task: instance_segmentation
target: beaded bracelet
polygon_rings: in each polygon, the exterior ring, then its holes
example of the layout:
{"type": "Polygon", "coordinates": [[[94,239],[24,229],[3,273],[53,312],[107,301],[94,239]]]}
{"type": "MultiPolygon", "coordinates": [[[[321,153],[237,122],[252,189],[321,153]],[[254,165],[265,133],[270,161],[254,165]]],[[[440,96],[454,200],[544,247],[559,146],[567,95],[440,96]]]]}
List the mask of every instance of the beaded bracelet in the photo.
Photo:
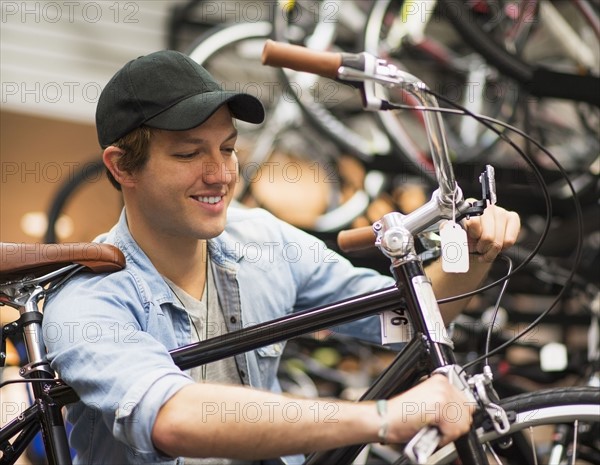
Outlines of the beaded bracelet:
{"type": "Polygon", "coordinates": [[[381,444],[386,444],[387,440],[387,436],[389,424],[387,414],[387,400],[381,399],[376,401],[377,412],[381,420],[380,428],[378,432],[378,439],[381,444]]]}

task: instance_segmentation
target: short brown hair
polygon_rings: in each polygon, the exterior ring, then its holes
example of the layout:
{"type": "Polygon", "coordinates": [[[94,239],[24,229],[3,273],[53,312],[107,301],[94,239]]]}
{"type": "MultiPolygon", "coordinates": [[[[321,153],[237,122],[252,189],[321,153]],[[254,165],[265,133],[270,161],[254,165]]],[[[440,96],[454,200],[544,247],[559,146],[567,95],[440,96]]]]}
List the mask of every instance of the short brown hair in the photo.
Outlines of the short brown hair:
{"type": "MultiPolygon", "coordinates": [[[[112,145],[119,148],[125,152],[123,156],[118,159],[118,169],[131,173],[137,171],[144,167],[148,159],[150,142],[155,129],[142,125],[110,145],[112,145]]],[[[108,179],[115,188],[120,191],[121,186],[107,167],[106,171],[108,179]]]]}

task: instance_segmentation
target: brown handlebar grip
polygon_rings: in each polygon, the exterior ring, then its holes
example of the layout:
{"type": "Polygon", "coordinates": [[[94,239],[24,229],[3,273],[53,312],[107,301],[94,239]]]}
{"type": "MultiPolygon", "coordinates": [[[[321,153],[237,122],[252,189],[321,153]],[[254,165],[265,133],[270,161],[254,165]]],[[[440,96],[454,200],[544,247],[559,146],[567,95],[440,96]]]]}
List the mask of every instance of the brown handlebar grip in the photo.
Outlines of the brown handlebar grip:
{"type": "Polygon", "coordinates": [[[338,70],[341,65],[342,57],[340,53],[317,51],[309,49],[305,47],[278,42],[273,41],[269,39],[265,43],[262,54],[262,64],[277,67],[289,68],[298,71],[307,72],[334,79],[338,78],[338,70]]]}
{"type": "Polygon", "coordinates": [[[337,241],[338,245],[342,251],[347,252],[357,251],[374,247],[375,241],[375,235],[371,226],[367,226],[354,229],[341,231],[337,237],[337,241]]]}

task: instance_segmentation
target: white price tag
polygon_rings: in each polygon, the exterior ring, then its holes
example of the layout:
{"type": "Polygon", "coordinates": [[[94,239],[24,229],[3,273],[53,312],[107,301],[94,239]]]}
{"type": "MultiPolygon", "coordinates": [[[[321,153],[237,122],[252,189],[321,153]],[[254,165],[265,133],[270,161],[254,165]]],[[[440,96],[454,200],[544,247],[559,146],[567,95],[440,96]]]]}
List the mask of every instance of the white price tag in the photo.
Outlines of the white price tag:
{"type": "Polygon", "coordinates": [[[469,269],[469,256],[467,234],[465,230],[455,222],[451,221],[444,224],[440,229],[442,264],[443,271],[449,273],[466,273],[469,269]]]}
{"type": "Polygon", "coordinates": [[[404,310],[397,310],[393,311],[387,311],[380,314],[382,345],[403,342],[409,342],[412,338],[413,333],[409,318],[404,310]]]}

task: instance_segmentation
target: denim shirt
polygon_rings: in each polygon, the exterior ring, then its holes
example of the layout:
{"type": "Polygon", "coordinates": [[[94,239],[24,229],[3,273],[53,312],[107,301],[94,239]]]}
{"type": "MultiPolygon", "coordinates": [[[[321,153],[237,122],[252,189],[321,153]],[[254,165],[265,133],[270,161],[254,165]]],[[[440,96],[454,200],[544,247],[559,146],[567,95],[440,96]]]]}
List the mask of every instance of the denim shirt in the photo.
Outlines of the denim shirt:
{"type": "MultiPolygon", "coordinates": [[[[173,363],[169,350],[189,344],[191,335],[189,318],[171,290],[129,233],[124,210],[117,225],[96,241],[114,244],[125,254],[126,266],[122,271],[105,274],[79,273],[56,293],[47,298],[44,311],[43,332],[50,362],[61,378],[74,388],[81,400],[68,408],[68,418],[73,427],[69,443],[76,452],[75,464],[181,464],[184,460],[166,457],[156,450],[151,439],[151,431],[160,407],[181,388],[193,382],[188,373],[182,371],[173,363]]],[[[263,210],[230,207],[226,231],[208,243],[212,268],[228,331],[233,331],[288,314],[392,285],[394,281],[371,270],[353,267],[347,260],[331,251],[319,240],[277,219],[263,210]]],[[[280,392],[276,374],[284,344],[279,343],[234,357],[243,383],[257,388],[280,392]]],[[[380,343],[380,320],[375,316],[345,325],[344,332],[380,343]]],[[[302,457],[295,456],[282,459],[289,464],[302,463],[302,457]]]]}

